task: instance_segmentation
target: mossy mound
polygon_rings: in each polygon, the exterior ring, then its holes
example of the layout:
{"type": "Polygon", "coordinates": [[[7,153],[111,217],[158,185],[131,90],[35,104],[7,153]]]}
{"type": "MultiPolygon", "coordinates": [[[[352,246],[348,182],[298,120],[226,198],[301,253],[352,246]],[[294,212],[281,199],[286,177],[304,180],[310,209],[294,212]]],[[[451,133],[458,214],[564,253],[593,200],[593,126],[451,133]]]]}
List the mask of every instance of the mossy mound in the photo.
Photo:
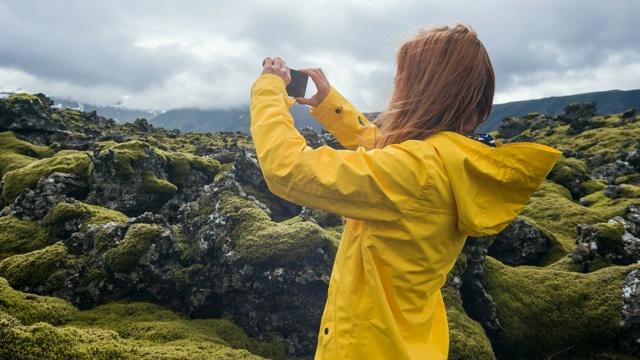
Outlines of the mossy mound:
{"type": "Polygon", "coordinates": [[[589,171],[585,163],[575,158],[569,158],[561,157],[559,159],[549,174],[548,178],[554,182],[561,185],[570,190],[573,195],[577,198],[586,195],[586,189],[581,186],[584,181],[589,179],[588,175],[589,171]]]}
{"type": "MultiPolygon", "coordinates": [[[[239,327],[224,319],[199,319],[189,320],[159,306],[147,303],[125,302],[115,302],[90,310],[80,312],[74,321],[68,325],[80,328],[97,328],[115,331],[121,338],[156,345],[154,346],[178,347],[182,346],[201,347],[210,351],[216,349],[224,354],[232,348],[237,349],[247,349],[253,353],[272,358],[287,358],[283,345],[266,342],[260,342],[247,336],[239,327]]],[[[242,354],[249,356],[249,352],[238,352],[235,356],[242,354]]],[[[234,359],[243,357],[231,357],[234,359]]]]}
{"type": "Polygon", "coordinates": [[[91,310],[80,312],[72,323],[64,327],[55,327],[46,323],[38,323],[28,326],[23,325],[19,320],[0,311],[0,358],[13,359],[168,359],[205,359],[256,360],[265,358],[252,352],[259,353],[269,358],[287,359],[283,346],[254,340],[247,337],[241,329],[225,320],[190,320],[182,318],[158,306],[144,303],[116,303],[91,310]]]}
{"type": "Polygon", "coordinates": [[[41,160],[35,161],[21,168],[7,172],[4,177],[5,184],[3,188],[3,196],[5,200],[10,203],[25,189],[31,189],[35,188],[39,180],[55,172],[71,173],[76,174],[89,181],[92,164],[87,154],[80,152],[74,152],[63,156],[46,158],[41,160]]]}
{"type": "Polygon", "coordinates": [[[619,331],[620,309],[622,305],[620,284],[627,274],[639,266],[611,267],[587,274],[583,274],[522,266],[511,268],[489,257],[486,261],[482,282],[486,290],[495,300],[498,317],[504,330],[500,337],[494,341],[494,350],[499,358],[532,358],[536,359],[549,358],[556,355],[566,359],[583,358],[606,358],[606,354],[616,354],[615,340],[619,331]]]}
{"type": "MultiPolygon", "coordinates": [[[[23,254],[12,256],[0,261],[0,275],[8,280],[12,287],[33,287],[42,286],[53,273],[64,268],[66,263],[69,259],[69,255],[66,247],[61,241],[55,244],[42,249],[23,254]]],[[[46,284],[53,286],[62,284],[46,284]]]]}
{"type": "Polygon", "coordinates": [[[0,277],[0,313],[3,312],[17,319],[24,325],[31,325],[40,322],[45,322],[54,325],[61,325],[65,324],[74,318],[77,314],[78,310],[66,301],[53,297],[40,296],[32,294],[25,293],[12,289],[6,279],[0,277]]]}
{"type": "MultiPolygon", "coordinates": [[[[533,139],[536,142],[551,146],[561,150],[580,151],[584,157],[591,157],[603,153],[609,153],[613,156],[617,150],[633,151],[634,147],[634,143],[628,141],[631,139],[640,139],[640,127],[635,123],[628,123],[621,126],[611,126],[588,130],[576,135],[570,136],[566,134],[569,126],[559,126],[554,134],[548,135],[541,134],[533,139]]],[[[611,125],[619,122],[619,118],[613,117],[605,121],[611,125]]],[[[611,159],[604,158],[606,161],[611,159]]]]}
{"type": "Polygon", "coordinates": [[[132,224],[129,228],[122,242],[115,248],[108,250],[104,255],[105,265],[111,269],[118,272],[128,272],[133,270],[137,265],[141,257],[147,252],[154,242],[154,239],[161,236],[164,231],[162,227],[154,224],[132,224]]]}
{"type": "MultiPolygon", "coordinates": [[[[116,168],[114,174],[125,180],[129,180],[134,174],[134,169],[142,159],[149,157],[152,153],[159,158],[163,166],[169,175],[169,182],[179,189],[185,187],[185,180],[191,169],[200,171],[212,179],[220,170],[220,162],[210,158],[205,158],[184,152],[171,152],[162,150],[152,146],[147,142],[139,140],[134,140],[113,145],[107,143],[104,150],[101,151],[103,155],[111,154],[114,158],[116,163],[116,168]]],[[[146,187],[146,191],[154,191],[159,188],[162,189],[167,186],[154,186],[153,184],[146,187]]],[[[154,175],[147,172],[145,180],[149,180],[154,175]]],[[[162,179],[155,179],[163,181],[162,179]]]]}
{"type": "Polygon", "coordinates": [[[276,266],[294,263],[316,249],[333,248],[332,236],[326,233],[321,227],[314,223],[305,221],[298,217],[279,223],[273,222],[269,216],[254,203],[250,201],[227,193],[221,200],[222,214],[232,219],[236,224],[233,230],[233,236],[235,240],[235,250],[250,264],[276,266]]]}
{"type": "Polygon", "coordinates": [[[35,145],[17,138],[14,132],[9,131],[0,133],[0,178],[2,178],[7,172],[24,167],[39,159],[52,156],[54,154],[54,150],[49,147],[35,145]]]}
{"type": "Polygon", "coordinates": [[[85,232],[90,225],[105,224],[112,222],[122,223],[123,224],[127,221],[128,217],[119,211],[112,210],[98,206],[86,204],[76,200],[71,203],[62,202],[53,207],[45,216],[42,221],[52,236],[60,239],[65,233],[65,224],[70,220],[79,220],[81,225],[79,230],[85,232]]]}
{"type": "Polygon", "coordinates": [[[616,199],[610,199],[601,192],[597,192],[585,197],[582,205],[572,199],[570,192],[565,187],[546,180],[535,194],[534,193],[528,204],[520,214],[532,219],[538,224],[554,234],[559,241],[564,245],[565,249],[569,250],[575,246],[575,239],[577,235],[577,225],[582,224],[592,224],[605,222],[614,217],[623,215],[628,205],[639,201],[634,192],[630,191],[634,196],[630,198],[623,197],[616,199]]]}
{"type": "Polygon", "coordinates": [[[46,229],[33,221],[21,220],[13,216],[0,217],[0,261],[13,255],[27,253],[44,247],[51,244],[52,239],[47,236],[46,229]]]}

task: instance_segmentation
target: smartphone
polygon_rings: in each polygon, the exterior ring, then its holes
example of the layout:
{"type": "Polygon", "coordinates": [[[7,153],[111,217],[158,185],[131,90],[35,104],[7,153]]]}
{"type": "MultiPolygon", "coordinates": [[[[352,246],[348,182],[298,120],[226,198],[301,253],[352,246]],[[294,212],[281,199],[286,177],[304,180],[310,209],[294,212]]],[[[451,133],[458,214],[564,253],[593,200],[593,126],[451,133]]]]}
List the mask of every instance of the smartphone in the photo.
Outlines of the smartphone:
{"type": "Polygon", "coordinates": [[[305,97],[306,91],[308,80],[308,75],[305,74],[297,70],[290,69],[291,81],[286,88],[287,94],[291,97],[305,97]]]}

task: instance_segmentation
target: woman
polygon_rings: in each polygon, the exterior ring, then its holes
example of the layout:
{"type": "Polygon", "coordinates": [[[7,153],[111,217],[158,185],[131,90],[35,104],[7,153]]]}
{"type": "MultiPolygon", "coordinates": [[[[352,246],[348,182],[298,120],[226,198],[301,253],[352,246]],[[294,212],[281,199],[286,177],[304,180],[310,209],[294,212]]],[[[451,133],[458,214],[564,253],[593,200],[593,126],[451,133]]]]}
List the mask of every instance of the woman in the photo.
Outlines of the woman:
{"type": "Polygon", "coordinates": [[[312,98],[297,98],[298,103],[312,105],[311,114],[336,137],[347,150],[336,150],[326,147],[311,149],[295,128],[288,109],[292,103],[284,90],[291,78],[286,63],[279,58],[264,60],[262,74],[253,85],[251,103],[251,131],[260,164],[270,190],[278,196],[303,206],[337,213],[348,218],[335,260],[319,335],[316,359],[445,359],[448,354],[448,324],[440,290],[468,236],[481,236],[498,233],[515,218],[552,168],[560,153],[552,148],[530,143],[495,144],[472,133],[490,114],[494,90],[494,73],[487,53],[474,31],[462,25],[443,27],[421,33],[400,47],[397,54],[397,71],[392,99],[379,129],[371,123],[330,85],[321,69],[303,69],[316,84],[317,92],[312,98]]]}

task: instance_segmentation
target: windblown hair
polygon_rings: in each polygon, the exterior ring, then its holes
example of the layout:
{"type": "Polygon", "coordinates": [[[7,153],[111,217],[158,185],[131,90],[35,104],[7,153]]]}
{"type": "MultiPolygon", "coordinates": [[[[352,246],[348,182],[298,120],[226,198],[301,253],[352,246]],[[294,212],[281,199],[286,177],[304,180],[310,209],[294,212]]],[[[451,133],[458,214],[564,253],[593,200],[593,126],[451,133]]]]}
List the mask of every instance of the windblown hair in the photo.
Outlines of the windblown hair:
{"type": "Polygon", "coordinates": [[[394,91],[388,109],[379,116],[382,137],[375,142],[378,148],[412,139],[423,139],[442,131],[453,131],[465,134],[472,134],[479,125],[486,120],[491,110],[495,86],[495,76],[489,56],[475,31],[459,23],[453,28],[443,27],[421,32],[414,38],[401,45],[397,53],[397,71],[394,91]]]}

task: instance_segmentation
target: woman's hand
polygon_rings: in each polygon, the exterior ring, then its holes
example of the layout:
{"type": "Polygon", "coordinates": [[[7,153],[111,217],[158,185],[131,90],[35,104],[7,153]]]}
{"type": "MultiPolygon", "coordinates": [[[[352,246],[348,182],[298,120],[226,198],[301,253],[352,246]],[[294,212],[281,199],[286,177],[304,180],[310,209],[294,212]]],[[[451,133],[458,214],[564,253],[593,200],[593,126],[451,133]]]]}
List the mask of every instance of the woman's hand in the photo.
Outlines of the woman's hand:
{"type": "Polygon", "coordinates": [[[301,72],[309,76],[315,84],[317,91],[311,98],[301,98],[303,97],[296,98],[296,101],[301,104],[308,105],[315,107],[319,105],[326,97],[330,93],[331,86],[328,80],[323,72],[321,68],[310,68],[308,69],[300,69],[300,73],[301,72]]]}
{"type": "Polygon", "coordinates": [[[290,69],[286,65],[285,61],[278,57],[274,58],[266,57],[263,61],[262,65],[263,69],[262,74],[274,74],[282,78],[286,86],[291,82],[290,69]]]}

